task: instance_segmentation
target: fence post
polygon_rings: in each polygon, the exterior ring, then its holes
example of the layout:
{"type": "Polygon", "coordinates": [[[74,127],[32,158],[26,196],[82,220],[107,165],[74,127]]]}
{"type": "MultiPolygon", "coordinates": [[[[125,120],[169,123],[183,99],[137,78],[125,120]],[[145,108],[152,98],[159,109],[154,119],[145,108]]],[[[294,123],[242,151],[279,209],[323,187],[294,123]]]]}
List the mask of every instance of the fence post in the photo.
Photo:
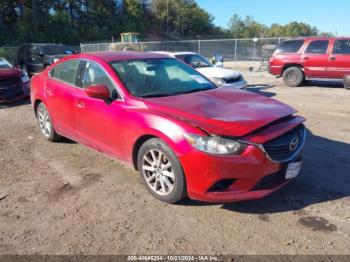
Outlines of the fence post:
{"type": "Polygon", "coordinates": [[[143,52],[143,42],[140,42],[140,51],[143,52]]]}
{"type": "Polygon", "coordinates": [[[237,39],[235,39],[234,43],[235,41],[234,55],[234,61],[237,61],[237,39]]]}
{"type": "Polygon", "coordinates": [[[201,51],[201,40],[198,39],[198,52],[200,55],[201,51]]]}

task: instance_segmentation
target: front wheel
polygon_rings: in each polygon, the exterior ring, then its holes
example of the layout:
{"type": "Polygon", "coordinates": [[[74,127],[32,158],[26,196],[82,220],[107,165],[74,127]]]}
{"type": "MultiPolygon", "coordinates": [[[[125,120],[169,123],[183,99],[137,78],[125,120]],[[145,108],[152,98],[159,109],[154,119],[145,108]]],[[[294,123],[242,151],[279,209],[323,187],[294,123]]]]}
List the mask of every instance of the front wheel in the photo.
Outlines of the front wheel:
{"type": "Polygon", "coordinates": [[[301,85],[303,83],[304,79],[304,75],[301,69],[297,67],[288,67],[283,73],[282,77],[285,84],[290,87],[297,87],[301,85]]]}
{"type": "Polygon", "coordinates": [[[138,154],[138,169],[143,183],[152,196],[162,201],[169,203],[176,203],[187,196],[185,176],[180,163],[173,151],[161,140],[154,138],[156,139],[151,139],[145,142],[141,147],[138,154]]]}
{"type": "Polygon", "coordinates": [[[48,141],[53,142],[59,141],[61,137],[57,134],[52,124],[52,122],[48,111],[46,107],[43,103],[40,103],[37,107],[36,111],[36,115],[39,125],[40,128],[44,136],[48,141]]]}

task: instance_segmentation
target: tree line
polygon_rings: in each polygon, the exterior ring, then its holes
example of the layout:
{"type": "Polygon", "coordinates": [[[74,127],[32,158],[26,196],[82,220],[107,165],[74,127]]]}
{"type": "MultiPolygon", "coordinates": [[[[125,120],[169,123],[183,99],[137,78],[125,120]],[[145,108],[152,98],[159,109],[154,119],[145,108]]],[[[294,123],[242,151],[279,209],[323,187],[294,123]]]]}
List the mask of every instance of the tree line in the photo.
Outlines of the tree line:
{"type": "Polygon", "coordinates": [[[0,45],[16,45],[26,42],[47,42],[75,44],[82,42],[119,40],[120,32],[139,32],[143,40],[154,40],[196,38],[234,38],[271,37],[309,35],[316,35],[320,33],[318,29],[307,24],[294,22],[284,26],[277,24],[268,27],[255,21],[251,16],[243,19],[235,14],[230,21],[227,29],[220,28],[213,23],[214,17],[198,5],[195,0],[0,0],[0,45]]]}

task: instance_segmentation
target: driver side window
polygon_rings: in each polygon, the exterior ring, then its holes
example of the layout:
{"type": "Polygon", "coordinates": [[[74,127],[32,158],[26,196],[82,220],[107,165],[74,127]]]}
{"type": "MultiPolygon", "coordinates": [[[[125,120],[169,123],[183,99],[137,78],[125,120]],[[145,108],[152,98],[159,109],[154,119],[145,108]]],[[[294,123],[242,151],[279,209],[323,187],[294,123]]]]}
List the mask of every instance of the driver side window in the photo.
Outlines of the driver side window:
{"type": "Polygon", "coordinates": [[[82,82],[83,88],[86,88],[90,86],[95,85],[102,84],[107,86],[111,94],[115,88],[112,82],[107,74],[100,66],[95,63],[91,62],[86,62],[82,82]]]}

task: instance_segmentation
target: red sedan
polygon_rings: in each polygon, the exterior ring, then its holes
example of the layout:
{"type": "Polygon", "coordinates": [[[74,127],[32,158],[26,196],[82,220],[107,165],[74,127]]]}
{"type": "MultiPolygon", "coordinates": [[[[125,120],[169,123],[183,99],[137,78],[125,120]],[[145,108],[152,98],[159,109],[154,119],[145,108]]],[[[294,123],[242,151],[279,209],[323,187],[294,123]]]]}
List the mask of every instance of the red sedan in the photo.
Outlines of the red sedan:
{"type": "Polygon", "coordinates": [[[301,155],[305,140],[304,118],[296,115],[294,109],[275,100],[246,91],[218,87],[205,77],[189,66],[175,59],[159,54],[135,52],[75,54],[65,58],[32,78],[31,100],[43,135],[50,141],[55,141],[63,136],[93,148],[117,159],[128,162],[139,171],[142,181],[149,192],[155,197],[166,202],[175,203],[187,196],[194,199],[212,202],[229,202],[261,198],[280,188],[299,174],[301,163],[301,155]]]}

